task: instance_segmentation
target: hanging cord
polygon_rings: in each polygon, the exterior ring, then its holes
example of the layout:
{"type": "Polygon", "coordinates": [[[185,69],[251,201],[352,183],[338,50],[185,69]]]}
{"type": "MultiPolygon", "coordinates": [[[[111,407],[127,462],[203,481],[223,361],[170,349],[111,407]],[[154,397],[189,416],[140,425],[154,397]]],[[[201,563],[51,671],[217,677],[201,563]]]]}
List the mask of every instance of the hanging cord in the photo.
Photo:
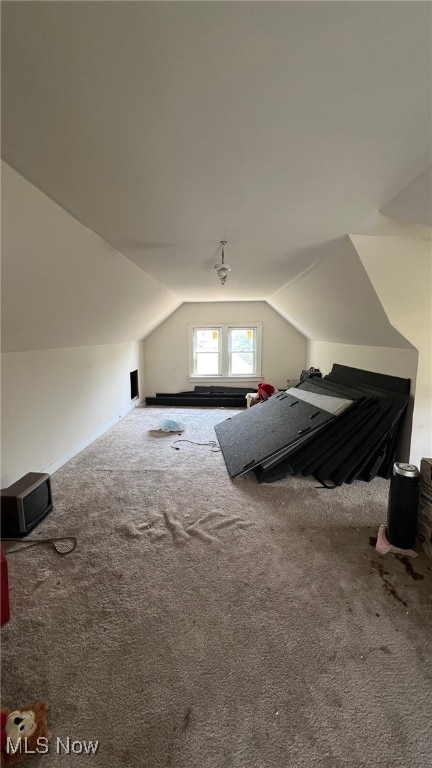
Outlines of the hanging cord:
{"type": "Polygon", "coordinates": [[[5,551],[6,555],[36,546],[42,544],[49,544],[52,546],[56,553],[63,556],[69,554],[74,551],[77,545],[77,539],[71,535],[66,537],[45,539],[31,540],[23,541],[23,539],[9,538],[2,538],[1,541],[8,542],[13,542],[20,543],[21,546],[5,551]],[[63,541],[63,547],[61,544],[63,541]]]}
{"type": "Polygon", "coordinates": [[[176,450],[180,450],[181,449],[174,444],[180,442],[185,442],[190,443],[194,445],[201,446],[211,446],[211,452],[220,452],[221,449],[216,441],[211,441],[204,443],[197,442],[186,439],[178,439],[172,443],[171,447],[176,450]]]}

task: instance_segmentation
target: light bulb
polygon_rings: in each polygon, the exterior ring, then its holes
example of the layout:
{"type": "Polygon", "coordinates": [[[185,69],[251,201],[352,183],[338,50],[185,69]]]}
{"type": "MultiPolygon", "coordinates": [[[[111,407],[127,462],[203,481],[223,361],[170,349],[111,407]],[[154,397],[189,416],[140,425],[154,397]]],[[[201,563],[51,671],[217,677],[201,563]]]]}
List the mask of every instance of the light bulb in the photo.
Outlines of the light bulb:
{"type": "Polygon", "coordinates": [[[231,271],[231,267],[226,264],[220,263],[215,265],[215,271],[217,271],[217,273],[222,285],[224,284],[227,278],[229,271],[231,271]]]}

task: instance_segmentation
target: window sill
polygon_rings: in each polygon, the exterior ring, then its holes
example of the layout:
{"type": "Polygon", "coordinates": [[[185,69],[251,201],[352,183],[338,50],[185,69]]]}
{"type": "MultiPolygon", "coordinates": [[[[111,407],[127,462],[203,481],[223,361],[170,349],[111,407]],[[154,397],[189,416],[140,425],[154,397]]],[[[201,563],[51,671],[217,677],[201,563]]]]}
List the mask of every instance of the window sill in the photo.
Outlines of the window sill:
{"type": "Polygon", "coordinates": [[[263,377],[260,375],[251,376],[247,377],[243,376],[231,376],[227,377],[223,376],[211,376],[193,375],[187,377],[187,380],[196,382],[201,381],[205,383],[213,382],[226,384],[236,382],[249,382],[262,381],[263,377]]]}

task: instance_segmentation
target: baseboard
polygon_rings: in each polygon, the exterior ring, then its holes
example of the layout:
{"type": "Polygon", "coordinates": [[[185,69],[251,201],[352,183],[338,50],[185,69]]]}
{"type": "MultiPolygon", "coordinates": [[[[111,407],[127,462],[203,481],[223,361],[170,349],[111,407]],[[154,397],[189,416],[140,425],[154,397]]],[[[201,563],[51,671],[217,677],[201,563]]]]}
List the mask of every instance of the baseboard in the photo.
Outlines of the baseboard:
{"type": "Polygon", "coordinates": [[[94,430],[73,446],[65,453],[60,457],[42,469],[41,472],[45,472],[51,475],[75,456],[91,444],[116,424],[138,406],[143,404],[144,401],[136,397],[129,405],[121,410],[107,421],[94,430]]]}

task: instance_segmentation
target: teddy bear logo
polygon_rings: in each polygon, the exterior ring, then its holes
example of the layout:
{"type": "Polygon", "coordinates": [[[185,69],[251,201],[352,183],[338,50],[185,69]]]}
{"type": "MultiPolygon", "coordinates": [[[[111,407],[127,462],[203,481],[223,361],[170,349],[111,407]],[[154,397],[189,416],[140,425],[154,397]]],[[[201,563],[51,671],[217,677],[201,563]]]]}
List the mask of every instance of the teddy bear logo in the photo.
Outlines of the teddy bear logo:
{"type": "Polygon", "coordinates": [[[1,708],[1,768],[20,763],[30,754],[47,751],[48,740],[51,736],[47,724],[47,713],[48,707],[45,702],[39,702],[11,712],[5,708],[1,708]]]}

